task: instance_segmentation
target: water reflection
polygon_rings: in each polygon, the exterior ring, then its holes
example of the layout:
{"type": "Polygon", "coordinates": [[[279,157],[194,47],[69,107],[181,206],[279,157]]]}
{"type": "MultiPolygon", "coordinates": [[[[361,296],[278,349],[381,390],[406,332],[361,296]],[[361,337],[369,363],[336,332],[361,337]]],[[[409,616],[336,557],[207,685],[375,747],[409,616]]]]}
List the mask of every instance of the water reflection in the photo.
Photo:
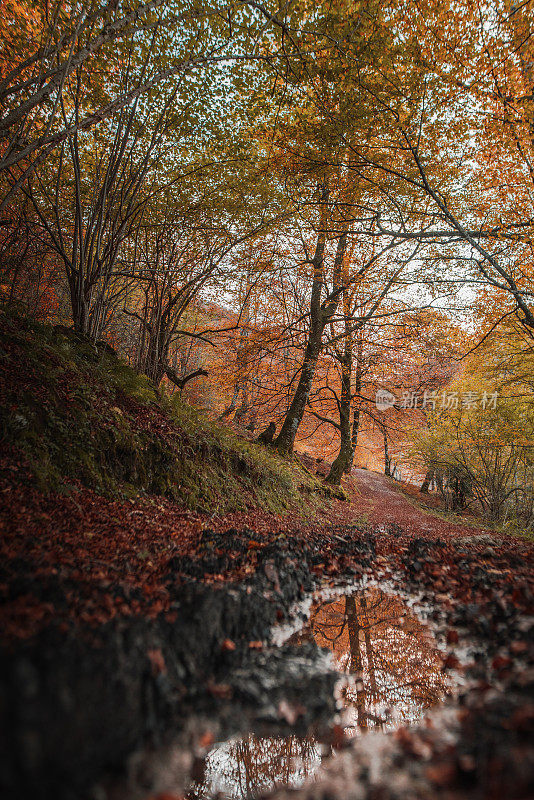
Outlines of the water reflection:
{"type": "MultiPolygon", "coordinates": [[[[295,645],[311,638],[320,646],[331,649],[336,667],[345,677],[340,687],[343,726],[347,736],[361,735],[371,728],[385,730],[403,723],[413,723],[423,715],[424,711],[442,700],[448,689],[448,680],[441,671],[442,661],[431,632],[398,596],[367,588],[344,596],[317,602],[312,606],[309,623],[289,640],[295,645]]],[[[189,800],[206,800],[214,797],[235,800],[250,798],[281,785],[296,786],[317,773],[326,748],[313,738],[285,737],[258,737],[251,734],[241,739],[229,741],[215,747],[206,757],[203,775],[197,777],[188,794],[189,800]]],[[[303,695],[302,704],[307,704],[303,695]]]]}
{"type": "Polygon", "coordinates": [[[236,800],[255,797],[262,793],[280,786],[298,786],[315,773],[320,764],[321,756],[321,746],[311,738],[302,738],[294,736],[282,737],[257,737],[253,733],[244,738],[230,741],[218,746],[210,752],[205,762],[204,775],[195,781],[187,796],[188,800],[202,800],[215,797],[236,800]]]}
{"type": "Polygon", "coordinates": [[[366,589],[340,598],[324,601],[313,606],[309,624],[291,640],[297,642],[312,637],[321,647],[327,647],[332,651],[337,669],[349,677],[341,692],[346,732],[356,734],[371,728],[387,729],[402,723],[413,723],[423,715],[424,711],[442,700],[448,689],[448,679],[442,672],[442,660],[430,630],[406,605],[398,596],[385,593],[379,589],[366,589]]]}

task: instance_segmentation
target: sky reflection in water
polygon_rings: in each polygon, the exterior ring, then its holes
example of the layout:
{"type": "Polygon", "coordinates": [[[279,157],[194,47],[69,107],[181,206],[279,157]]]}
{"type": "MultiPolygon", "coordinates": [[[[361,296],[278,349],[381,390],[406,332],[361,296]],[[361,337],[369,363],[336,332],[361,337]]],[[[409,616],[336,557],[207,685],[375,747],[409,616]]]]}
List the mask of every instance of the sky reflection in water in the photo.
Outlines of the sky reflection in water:
{"type": "MultiPolygon", "coordinates": [[[[419,720],[426,710],[443,699],[449,687],[448,679],[442,672],[442,660],[430,630],[406,605],[401,598],[374,588],[368,588],[350,594],[317,602],[312,607],[309,622],[289,640],[293,645],[313,638],[319,646],[331,649],[336,668],[345,676],[339,687],[339,700],[343,708],[341,720],[347,736],[359,736],[372,729],[385,730],[419,720]]],[[[297,786],[318,772],[322,758],[330,754],[330,749],[313,738],[287,737],[260,737],[250,734],[245,737],[228,741],[213,748],[206,758],[203,779],[194,782],[188,795],[189,800],[205,800],[216,797],[238,800],[254,796],[280,785],[297,786]]]]}

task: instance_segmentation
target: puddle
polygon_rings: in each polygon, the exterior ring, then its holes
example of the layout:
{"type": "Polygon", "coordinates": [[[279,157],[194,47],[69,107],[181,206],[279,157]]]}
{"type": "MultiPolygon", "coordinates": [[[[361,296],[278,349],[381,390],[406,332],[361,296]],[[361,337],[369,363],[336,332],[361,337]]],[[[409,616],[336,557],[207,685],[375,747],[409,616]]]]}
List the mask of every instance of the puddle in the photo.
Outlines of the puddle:
{"type": "MultiPolygon", "coordinates": [[[[427,709],[441,702],[451,689],[450,679],[442,673],[442,660],[435,640],[429,628],[408,606],[402,598],[379,589],[369,587],[347,594],[318,600],[311,604],[309,619],[301,630],[290,637],[288,643],[297,645],[313,638],[319,646],[330,650],[333,663],[340,676],[337,690],[340,713],[339,722],[347,737],[361,736],[370,730],[388,730],[403,724],[411,724],[421,719],[427,709]]],[[[243,800],[257,796],[280,785],[295,787],[319,773],[322,760],[332,754],[332,747],[321,743],[313,737],[260,737],[250,734],[217,745],[208,753],[186,796],[187,800],[243,800]]]]}
{"type": "Polygon", "coordinates": [[[210,752],[204,762],[204,775],[197,777],[186,796],[186,800],[212,800],[212,798],[243,800],[254,797],[280,786],[297,787],[317,773],[323,757],[330,754],[325,752],[325,747],[311,738],[303,738],[295,736],[281,737],[259,737],[250,733],[248,736],[223,743],[210,752]]]}
{"type": "Polygon", "coordinates": [[[310,619],[303,630],[289,640],[296,643],[312,637],[320,646],[331,649],[336,669],[346,676],[340,687],[340,700],[343,708],[342,719],[346,734],[357,735],[371,728],[386,730],[399,725],[413,723],[420,719],[427,709],[442,701],[450,688],[449,679],[442,672],[442,660],[433,635],[428,626],[413,612],[399,596],[386,593],[379,588],[367,588],[349,595],[322,601],[312,606],[310,619]]]}

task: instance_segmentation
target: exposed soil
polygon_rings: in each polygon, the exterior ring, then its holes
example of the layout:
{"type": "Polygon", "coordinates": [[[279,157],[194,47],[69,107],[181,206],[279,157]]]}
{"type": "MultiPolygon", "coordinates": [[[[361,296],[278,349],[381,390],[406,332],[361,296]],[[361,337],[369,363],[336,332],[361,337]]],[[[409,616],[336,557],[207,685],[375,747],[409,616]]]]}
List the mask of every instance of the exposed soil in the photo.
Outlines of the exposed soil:
{"type": "Polygon", "coordinates": [[[395,523],[421,536],[436,536],[459,535],[477,533],[477,524],[481,522],[473,517],[468,518],[464,524],[441,518],[431,513],[431,509],[442,510],[438,495],[421,494],[413,485],[396,483],[393,479],[367,470],[355,468],[351,473],[356,485],[355,495],[351,498],[358,512],[366,515],[372,527],[395,523]],[[427,512],[421,505],[430,507],[427,512]]]}
{"type": "MultiPolygon", "coordinates": [[[[209,529],[202,532],[195,555],[174,555],[167,559],[165,574],[162,578],[169,601],[169,610],[152,619],[140,616],[116,618],[100,626],[48,626],[16,648],[12,641],[2,651],[0,681],[3,740],[0,753],[2,797],[79,797],[106,767],[120,766],[126,755],[149,739],[158,740],[166,732],[177,729],[191,712],[197,713],[209,702],[233,700],[232,714],[244,720],[247,713],[238,710],[239,703],[255,706],[257,718],[267,718],[267,707],[276,722],[278,704],[283,697],[293,699],[298,687],[283,681],[283,671],[265,663],[260,671],[256,643],[267,640],[271,626],[286,616],[291,605],[310,591],[324,568],[325,553],[335,551],[347,572],[361,573],[374,554],[374,540],[367,533],[348,528],[337,533],[290,537],[231,530],[222,534],[209,529]],[[234,690],[220,678],[237,664],[256,677],[247,693],[245,680],[241,678],[234,690]],[[242,575],[240,582],[211,583],[205,579],[224,573],[242,575]],[[264,689],[257,676],[275,670],[278,682],[264,689]]],[[[317,706],[309,705],[301,724],[310,724],[317,716],[332,711],[332,678],[321,673],[316,688],[317,706]]],[[[61,602],[62,585],[55,584],[61,602]]]]}

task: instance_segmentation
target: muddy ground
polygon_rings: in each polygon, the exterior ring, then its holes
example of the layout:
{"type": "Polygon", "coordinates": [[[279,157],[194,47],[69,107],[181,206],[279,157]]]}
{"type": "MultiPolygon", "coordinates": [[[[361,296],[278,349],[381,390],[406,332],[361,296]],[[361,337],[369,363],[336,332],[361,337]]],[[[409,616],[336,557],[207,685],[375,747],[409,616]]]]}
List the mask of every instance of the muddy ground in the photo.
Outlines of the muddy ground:
{"type": "MultiPolygon", "coordinates": [[[[446,522],[417,508],[379,476],[366,475],[354,507],[367,510],[367,523],[329,526],[318,530],[222,529],[222,524],[203,530],[193,550],[172,554],[158,578],[166,595],[165,610],[156,616],[117,616],[101,625],[45,625],[29,638],[6,640],[1,653],[0,682],[1,741],[0,746],[1,797],[9,798],[53,798],[112,797],[106,787],[125,785],[121,775],[133,763],[145,765],[123,797],[151,797],[169,789],[162,776],[166,769],[149,767],[143,754],[150,748],[162,755],[168,742],[182,735],[191,752],[213,740],[246,729],[306,732],[326,731],[334,710],[333,687],[335,676],[326,669],[318,647],[271,649],[265,644],[272,626],[286,618],[294,602],[303,599],[317,584],[374,580],[423,596],[446,643],[443,670],[461,670],[469,685],[456,705],[435,712],[432,723],[415,728],[401,728],[392,734],[370,734],[354,743],[335,733],[339,757],[325,763],[322,778],[290,795],[296,800],[366,798],[529,798],[534,796],[534,733],[533,548],[529,543],[470,526],[446,522]],[[211,722],[204,729],[197,719],[211,722]]],[[[23,558],[3,566],[7,602],[23,595],[67,614],[71,577],[33,569],[23,558]]],[[[184,781],[191,764],[183,762],[178,770],[184,781]]],[[[180,784],[173,776],[174,797],[180,784]]]]}
{"type": "MultiPolygon", "coordinates": [[[[335,541],[336,555],[346,566],[346,573],[360,574],[374,556],[374,540],[368,533],[349,528],[307,541],[298,538],[270,541],[268,537],[250,531],[204,532],[197,558],[173,556],[168,563],[167,590],[172,598],[170,610],[155,620],[116,619],[96,629],[79,627],[66,633],[50,625],[32,639],[3,648],[0,672],[0,702],[3,738],[0,749],[1,797],[79,797],[107,768],[120,767],[127,755],[147,742],[160,743],[170,731],[175,732],[193,711],[211,713],[219,700],[221,718],[225,715],[224,703],[233,700],[229,717],[247,719],[249,706],[258,721],[277,722],[277,708],[284,697],[292,702],[307,678],[315,704],[310,702],[300,724],[302,728],[333,712],[333,676],[315,669],[317,647],[304,659],[300,680],[287,680],[283,653],[269,659],[256,649],[259,642],[267,640],[272,626],[286,617],[292,604],[311,591],[322,569],[315,567],[335,541]],[[253,573],[243,583],[205,584],[205,577],[251,559],[251,550],[255,552],[253,573]],[[233,687],[229,677],[238,665],[244,671],[233,687]]],[[[32,591],[39,596],[39,578],[32,577],[32,591]]]]}

